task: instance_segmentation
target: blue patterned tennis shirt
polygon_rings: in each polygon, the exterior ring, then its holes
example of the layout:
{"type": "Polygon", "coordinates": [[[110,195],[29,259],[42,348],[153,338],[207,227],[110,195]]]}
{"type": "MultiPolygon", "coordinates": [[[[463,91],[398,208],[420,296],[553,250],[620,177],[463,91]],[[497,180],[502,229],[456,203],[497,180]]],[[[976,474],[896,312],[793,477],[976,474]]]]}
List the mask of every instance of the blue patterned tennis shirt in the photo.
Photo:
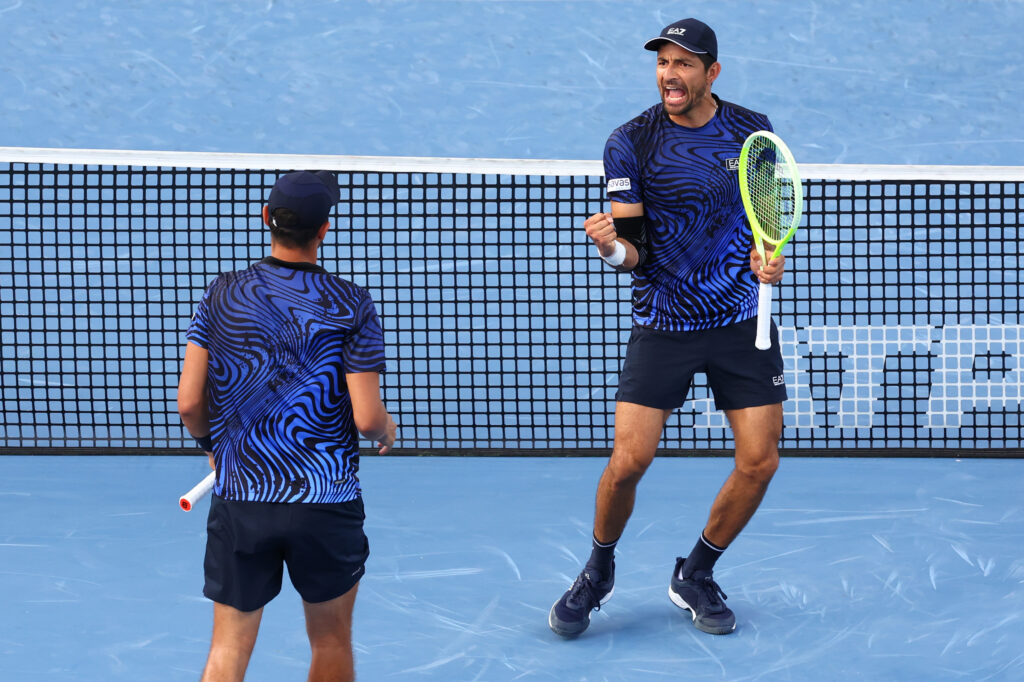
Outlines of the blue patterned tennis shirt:
{"type": "Polygon", "coordinates": [[[621,203],[642,203],[650,242],[647,262],[633,270],[633,324],[668,331],[687,331],[721,327],[756,316],[758,284],[748,265],[752,240],[739,192],[738,167],[739,152],[747,135],[758,130],[773,130],[767,116],[715,98],[718,110],[706,125],[693,129],[676,124],[668,116],[660,103],[612,132],[604,150],[604,164],[609,200],[621,203]]]}
{"type": "Polygon", "coordinates": [[[351,373],[385,371],[383,336],[374,304],[367,291],[313,264],[285,262],[270,256],[244,270],[222,274],[207,287],[185,336],[209,352],[208,391],[214,454],[218,472],[215,494],[229,500],[320,503],[349,501],[360,495],[358,472],[358,437],[344,375],[351,373]]]}

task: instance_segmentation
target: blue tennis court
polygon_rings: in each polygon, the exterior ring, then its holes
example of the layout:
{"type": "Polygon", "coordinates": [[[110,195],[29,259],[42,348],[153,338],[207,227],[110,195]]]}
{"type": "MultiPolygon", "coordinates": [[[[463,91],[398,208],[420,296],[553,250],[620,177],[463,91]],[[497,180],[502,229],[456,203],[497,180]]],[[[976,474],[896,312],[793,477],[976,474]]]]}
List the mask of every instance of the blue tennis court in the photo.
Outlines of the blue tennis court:
{"type": "MultiPolygon", "coordinates": [[[[327,266],[371,289],[388,319],[388,403],[401,418],[409,452],[534,453],[552,456],[363,457],[362,470],[371,553],[355,609],[356,674],[362,681],[1024,680],[1024,462],[1021,458],[1024,360],[1017,236],[1024,212],[1019,114],[1024,98],[1018,43],[1024,3],[1011,1],[698,3],[677,9],[647,0],[368,0],[339,3],[239,2],[34,3],[0,2],[0,82],[5,88],[0,146],[55,149],[55,159],[0,161],[0,439],[12,454],[0,455],[0,680],[196,680],[210,643],[211,603],[202,596],[207,499],[185,514],[175,502],[208,471],[204,457],[106,453],[192,451],[173,406],[185,324],[212,275],[262,256],[266,243],[246,225],[262,204],[270,172],[291,163],[341,170],[342,157],[256,160],[149,157],[84,158],[71,148],[277,154],[498,157],[511,165],[440,168],[397,158],[397,167],[348,167],[347,240],[330,246],[327,266]],[[595,490],[611,437],[610,401],[628,324],[628,294],[579,237],[581,217],[605,202],[599,169],[570,170],[599,157],[608,133],[655,101],[653,63],[640,44],[678,13],[704,17],[723,39],[721,97],[766,112],[821,190],[812,221],[793,245],[793,276],[780,293],[780,323],[792,385],[783,444],[802,453],[857,457],[785,457],[760,510],[715,569],[739,624],[734,634],[716,637],[697,632],[666,595],[673,560],[690,549],[732,461],[722,457],[659,457],[641,483],[634,515],[618,548],[616,593],[579,640],[563,641],[547,628],[547,610],[577,574],[589,551],[595,490]],[[522,229],[527,232],[533,271],[517,264],[522,229]],[[942,458],[895,458],[904,447],[942,458]],[[97,456],[48,456],[59,449],[105,453],[97,456]],[[558,457],[559,450],[598,453],[597,457],[558,457]],[[543,173],[515,159],[552,165],[543,173]]],[[[289,582],[268,607],[246,679],[258,682],[305,679],[310,656],[298,597],[289,582]]],[[[705,455],[732,447],[723,418],[699,383],[692,402],[668,423],[664,446],[705,455]]]]}
{"type": "MultiPolygon", "coordinates": [[[[1012,680],[1024,677],[1024,558],[1020,553],[1024,516],[1020,495],[1024,464],[1021,460],[843,459],[785,459],[760,511],[720,563],[716,574],[739,621],[734,635],[715,637],[696,631],[665,595],[674,557],[688,549],[731,462],[725,458],[668,458],[656,460],[641,486],[636,511],[619,548],[616,593],[580,639],[563,642],[546,627],[547,610],[576,574],[589,548],[593,491],[604,462],[598,458],[366,458],[362,469],[372,556],[357,601],[354,631],[358,678],[365,680],[820,680],[847,679],[1012,680]]],[[[208,644],[211,604],[201,596],[206,500],[188,515],[177,508],[176,498],[206,472],[201,457],[0,457],[0,603],[0,659],[6,680],[191,680],[199,677],[208,644]]],[[[247,680],[304,679],[309,660],[298,596],[287,582],[282,594],[268,606],[247,680]]]]}

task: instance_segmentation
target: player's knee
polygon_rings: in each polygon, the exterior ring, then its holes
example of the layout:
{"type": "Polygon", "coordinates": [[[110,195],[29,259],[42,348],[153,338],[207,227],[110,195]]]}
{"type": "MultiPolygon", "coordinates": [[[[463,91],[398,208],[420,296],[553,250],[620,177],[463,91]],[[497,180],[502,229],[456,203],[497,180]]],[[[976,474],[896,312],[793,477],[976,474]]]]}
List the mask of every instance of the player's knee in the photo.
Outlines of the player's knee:
{"type": "Polygon", "coordinates": [[[311,647],[329,649],[350,647],[351,643],[351,621],[340,618],[332,620],[323,620],[311,623],[307,618],[307,634],[311,647]]]}
{"type": "Polygon", "coordinates": [[[326,656],[350,655],[351,649],[351,637],[339,637],[333,638],[325,637],[316,640],[310,639],[310,646],[311,650],[326,656]]]}
{"type": "Polygon", "coordinates": [[[779,464],[779,458],[777,448],[771,447],[758,452],[749,453],[737,457],[736,468],[740,473],[749,478],[764,484],[768,483],[777,471],[779,464]]]}
{"type": "Polygon", "coordinates": [[[634,487],[637,485],[647,469],[647,463],[643,461],[633,458],[623,457],[614,458],[607,468],[607,473],[611,484],[616,487],[634,487]]]}

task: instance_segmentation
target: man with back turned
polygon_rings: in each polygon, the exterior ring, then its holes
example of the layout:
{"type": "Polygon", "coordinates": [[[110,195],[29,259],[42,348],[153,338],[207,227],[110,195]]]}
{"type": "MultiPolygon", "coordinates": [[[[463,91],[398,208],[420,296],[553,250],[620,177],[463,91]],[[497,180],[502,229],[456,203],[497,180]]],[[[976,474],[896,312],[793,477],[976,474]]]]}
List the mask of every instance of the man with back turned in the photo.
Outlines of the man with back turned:
{"type": "Polygon", "coordinates": [[[351,641],[352,614],[357,589],[369,552],[359,478],[358,436],[377,441],[381,455],[396,441],[396,425],[381,401],[379,373],[385,370],[383,338],[374,303],[365,290],[317,266],[318,249],[330,228],[329,216],[339,197],[337,180],[329,171],[282,174],[273,187],[262,217],[270,231],[271,255],[245,269],[220,275],[208,286],[189,327],[177,402],[182,421],[209,457],[217,475],[208,520],[204,594],[214,602],[214,628],[203,680],[241,680],[245,674],[265,605],[280,591],[284,564],[303,604],[312,652],[309,679],[352,680],[354,675],[351,641]]]}

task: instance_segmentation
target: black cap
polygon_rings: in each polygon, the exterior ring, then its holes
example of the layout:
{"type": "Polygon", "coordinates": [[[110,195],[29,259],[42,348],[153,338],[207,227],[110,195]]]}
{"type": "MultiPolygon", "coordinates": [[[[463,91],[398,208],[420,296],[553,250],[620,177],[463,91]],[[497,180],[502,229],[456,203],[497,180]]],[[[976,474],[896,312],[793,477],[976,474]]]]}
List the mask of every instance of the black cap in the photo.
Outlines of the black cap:
{"type": "Polygon", "coordinates": [[[646,50],[658,51],[664,41],[669,41],[691,52],[698,54],[708,54],[713,60],[717,61],[717,39],[713,30],[701,21],[691,18],[687,18],[668,25],[663,29],[658,37],[648,40],[644,46],[646,50]]]}
{"type": "Polygon", "coordinates": [[[300,171],[285,174],[279,177],[271,191],[268,202],[269,211],[272,215],[276,208],[287,208],[298,216],[301,229],[312,230],[318,228],[326,222],[334,205],[338,203],[340,196],[336,175],[325,170],[316,172],[300,171]]]}

